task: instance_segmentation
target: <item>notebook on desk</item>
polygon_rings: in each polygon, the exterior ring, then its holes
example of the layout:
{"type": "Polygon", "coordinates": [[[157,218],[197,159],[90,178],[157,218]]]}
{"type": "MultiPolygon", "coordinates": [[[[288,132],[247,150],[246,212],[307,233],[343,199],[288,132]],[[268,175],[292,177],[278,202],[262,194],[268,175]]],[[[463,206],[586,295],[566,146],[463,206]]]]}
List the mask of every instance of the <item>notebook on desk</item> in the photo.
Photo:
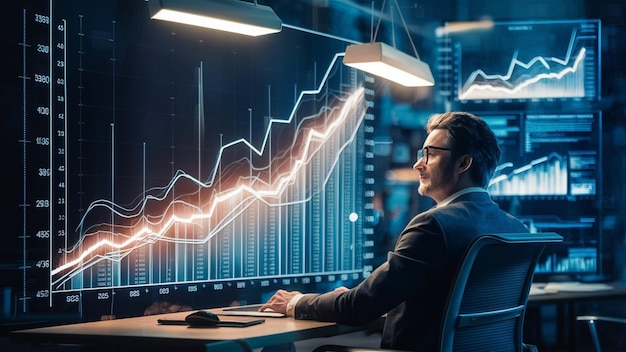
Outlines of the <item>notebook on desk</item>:
{"type": "MultiPolygon", "coordinates": [[[[265,319],[245,319],[243,320],[223,320],[216,323],[213,327],[239,327],[241,328],[256,325],[265,322],[265,319]]],[[[183,319],[158,319],[157,322],[161,325],[180,325],[192,327],[202,327],[200,326],[195,326],[183,319]]],[[[203,326],[206,327],[210,327],[212,326],[203,326]]]]}
{"type": "Polygon", "coordinates": [[[224,308],[221,312],[217,313],[220,315],[248,316],[257,317],[285,317],[285,314],[281,313],[271,310],[259,311],[259,308],[264,304],[254,304],[250,305],[247,305],[231,307],[224,308]]]}

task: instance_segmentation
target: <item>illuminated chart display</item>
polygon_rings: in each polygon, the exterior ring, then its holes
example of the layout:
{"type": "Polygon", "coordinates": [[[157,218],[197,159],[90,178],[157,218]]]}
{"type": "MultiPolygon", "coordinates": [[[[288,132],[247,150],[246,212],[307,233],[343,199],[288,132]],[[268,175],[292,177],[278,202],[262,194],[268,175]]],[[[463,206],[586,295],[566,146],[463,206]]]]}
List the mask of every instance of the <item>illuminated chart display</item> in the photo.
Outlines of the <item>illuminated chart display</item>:
{"type": "Polygon", "coordinates": [[[569,273],[573,272],[582,273],[595,273],[598,268],[598,248],[594,247],[570,247],[561,253],[555,252],[550,255],[545,257],[538,265],[536,271],[538,273],[569,273]]]}
{"type": "Polygon", "coordinates": [[[83,313],[85,299],[100,303],[113,312],[113,300],[139,307],[157,300],[175,301],[173,295],[183,292],[196,301],[209,297],[218,302],[257,300],[276,289],[304,285],[311,290],[358,283],[373,270],[372,224],[374,115],[368,112],[375,87],[355,70],[342,64],[346,42],[305,31],[289,30],[257,40],[153,20],[149,20],[145,2],[124,2],[120,19],[89,6],[68,7],[62,2],[35,0],[19,11],[20,22],[12,27],[24,41],[14,48],[22,60],[14,75],[20,77],[24,131],[23,185],[25,210],[20,215],[23,220],[23,290],[20,294],[22,313],[59,307],[83,313]]]}
{"type": "Polygon", "coordinates": [[[52,269],[52,289],[73,289],[249,278],[259,279],[310,274],[355,274],[360,278],[364,272],[362,202],[364,178],[354,171],[362,168],[362,160],[358,159],[358,138],[362,138],[362,125],[365,114],[364,89],[357,89],[348,96],[329,97],[318,96],[319,90],[302,94],[288,119],[270,119],[261,146],[257,147],[244,138],[229,142],[221,147],[207,183],[181,170],[163,187],[146,190],[137,205],[126,208],[107,199],[96,200],[90,204],[79,225],[81,231],[77,242],[61,250],[61,259],[52,269]],[[113,222],[90,224],[91,212],[111,212],[113,222]],[[281,136],[278,144],[273,141],[281,133],[273,129],[284,124],[291,125],[292,136],[281,136]],[[223,160],[231,148],[238,159],[229,162],[223,160]],[[314,111],[319,99],[333,105],[319,105],[319,111],[314,111]],[[307,113],[300,112],[305,106],[307,113]]]}
{"type": "Polygon", "coordinates": [[[596,206],[602,192],[602,117],[600,112],[539,114],[520,112],[496,114],[480,114],[496,134],[502,153],[500,163],[487,189],[494,199],[503,208],[523,221],[531,232],[556,232],[564,237],[564,243],[557,245],[547,246],[536,269],[539,278],[545,278],[556,274],[595,275],[602,272],[602,245],[601,210],[596,206]]]}
{"type": "Polygon", "coordinates": [[[601,176],[599,166],[601,162],[601,140],[600,121],[600,113],[576,114],[505,114],[497,116],[484,116],[498,137],[503,155],[487,190],[495,197],[519,196],[542,197],[593,197],[598,193],[597,186],[601,176]]]}
{"type": "Polygon", "coordinates": [[[593,20],[572,21],[495,22],[491,28],[448,33],[442,41],[447,56],[446,61],[452,63],[443,71],[449,78],[449,94],[457,102],[499,102],[527,100],[534,101],[571,99],[576,100],[595,100],[599,98],[600,36],[600,22],[593,20]]]}
{"type": "MultiPolygon", "coordinates": [[[[553,210],[545,209],[544,212],[552,215],[521,216],[520,218],[525,221],[533,232],[543,232],[554,231],[565,237],[562,245],[549,246],[545,249],[536,269],[536,274],[566,274],[570,273],[583,274],[595,274],[601,271],[601,252],[602,244],[597,215],[577,216],[566,215],[566,211],[560,210],[552,203],[553,210]]],[[[589,214],[593,213],[588,209],[589,214]]]]}

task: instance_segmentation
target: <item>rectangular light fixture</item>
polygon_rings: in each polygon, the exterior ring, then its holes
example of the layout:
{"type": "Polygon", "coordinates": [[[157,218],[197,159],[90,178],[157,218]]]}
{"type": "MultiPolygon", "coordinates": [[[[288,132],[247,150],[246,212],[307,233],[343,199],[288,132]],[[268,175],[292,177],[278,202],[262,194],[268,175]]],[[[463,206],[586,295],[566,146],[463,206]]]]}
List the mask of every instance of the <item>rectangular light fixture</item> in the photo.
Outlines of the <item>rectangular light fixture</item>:
{"type": "Polygon", "coordinates": [[[257,36],[280,32],[282,28],[282,21],[270,7],[244,1],[234,0],[148,0],[148,4],[151,18],[197,26],[253,36],[257,36]]]}
{"type": "Polygon", "coordinates": [[[380,42],[374,42],[370,43],[349,45],[346,49],[343,62],[346,65],[395,82],[407,87],[430,86],[434,86],[434,79],[431,71],[428,65],[416,57],[411,56],[402,52],[397,49],[380,42]]]}

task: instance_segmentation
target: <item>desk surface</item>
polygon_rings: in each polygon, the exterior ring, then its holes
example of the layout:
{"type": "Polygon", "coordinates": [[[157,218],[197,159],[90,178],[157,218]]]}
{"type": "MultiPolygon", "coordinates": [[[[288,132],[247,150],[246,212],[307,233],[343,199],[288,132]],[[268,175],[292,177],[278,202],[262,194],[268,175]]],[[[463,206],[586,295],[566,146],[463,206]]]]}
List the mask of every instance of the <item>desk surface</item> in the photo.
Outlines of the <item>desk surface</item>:
{"type": "MultiPolygon", "coordinates": [[[[243,328],[229,327],[191,328],[183,325],[159,325],[156,319],[183,319],[189,312],[173,313],[103,321],[72,324],[15,331],[10,334],[11,341],[25,343],[80,344],[104,347],[114,347],[118,350],[125,348],[156,346],[162,349],[174,347],[188,351],[206,351],[205,344],[230,340],[243,341],[251,348],[256,348],[313,338],[332,336],[362,330],[370,326],[354,327],[334,323],[298,320],[291,318],[266,318],[264,323],[243,328]]],[[[227,316],[221,318],[225,320],[250,319],[248,317],[227,316]]],[[[222,309],[206,309],[219,314],[222,309]]]]}
{"type": "MultiPolygon", "coordinates": [[[[574,301],[597,300],[626,298],[626,283],[621,281],[605,284],[611,288],[607,290],[597,289],[597,285],[591,284],[589,285],[590,289],[586,290],[582,289],[557,291],[553,292],[548,292],[534,291],[538,294],[532,294],[533,290],[532,289],[528,301],[529,306],[554,303],[566,303],[569,301],[574,301]]],[[[533,284],[533,286],[541,286],[547,284],[542,284],[533,284]]],[[[584,286],[586,284],[580,284],[584,286]]]]}
{"type": "MultiPolygon", "coordinates": [[[[206,351],[206,344],[224,341],[244,341],[251,349],[308,339],[338,335],[366,329],[373,327],[376,323],[365,326],[353,327],[334,323],[299,320],[291,318],[266,318],[264,323],[244,328],[228,327],[204,328],[190,328],[186,326],[168,325],[159,325],[156,319],[183,319],[189,312],[173,313],[112,320],[54,326],[15,331],[10,334],[10,341],[24,343],[79,344],[104,347],[114,347],[118,350],[155,346],[165,350],[172,348],[188,351],[206,351]]],[[[626,298],[626,282],[610,283],[612,290],[580,292],[557,292],[534,294],[529,297],[529,306],[556,303],[564,303],[588,300],[626,298]]],[[[224,320],[250,319],[249,317],[223,316],[224,320]]],[[[219,315],[222,309],[207,309],[219,315]]]]}

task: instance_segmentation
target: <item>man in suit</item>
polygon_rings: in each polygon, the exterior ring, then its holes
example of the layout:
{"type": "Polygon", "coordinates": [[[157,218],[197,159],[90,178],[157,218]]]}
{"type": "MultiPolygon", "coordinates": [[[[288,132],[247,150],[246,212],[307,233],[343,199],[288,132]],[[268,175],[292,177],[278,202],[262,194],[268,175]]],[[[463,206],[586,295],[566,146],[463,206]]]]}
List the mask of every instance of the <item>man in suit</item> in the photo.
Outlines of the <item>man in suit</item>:
{"type": "Polygon", "coordinates": [[[261,309],[271,308],[299,319],[331,321],[347,324],[362,324],[387,314],[381,340],[381,347],[408,350],[431,351],[436,349],[446,299],[454,274],[467,247],[476,236],[488,233],[529,232],[524,224],[498,207],[485,190],[493,174],[501,153],[495,135],[483,120],[476,116],[465,112],[451,112],[431,116],[426,127],[428,135],[413,167],[419,175],[419,193],[434,200],[437,206],[414,217],[400,234],[394,250],[388,254],[388,259],[367,278],[352,289],[342,288],[323,294],[305,294],[295,291],[278,290],[261,309]]]}

